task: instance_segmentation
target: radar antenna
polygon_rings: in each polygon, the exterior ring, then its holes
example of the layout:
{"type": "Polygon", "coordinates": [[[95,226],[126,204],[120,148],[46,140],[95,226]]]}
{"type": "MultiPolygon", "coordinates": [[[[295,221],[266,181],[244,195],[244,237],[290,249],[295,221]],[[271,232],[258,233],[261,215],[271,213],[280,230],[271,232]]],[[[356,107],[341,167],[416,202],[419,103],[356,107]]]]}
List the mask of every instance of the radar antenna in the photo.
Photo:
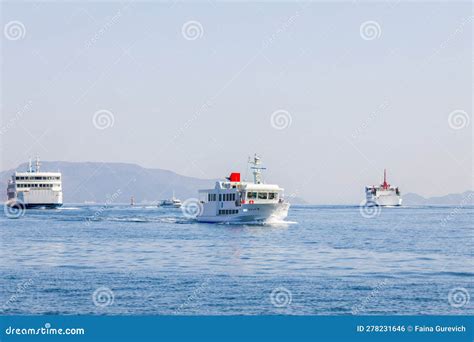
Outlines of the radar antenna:
{"type": "Polygon", "coordinates": [[[255,154],[252,161],[249,157],[249,164],[252,166],[250,167],[253,171],[254,181],[255,184],[260,184],[262,183],[261,170],[267,170],[265,169],[267,168],[259,166],[261,165],[261,161],[260,157],[255,154]]]}

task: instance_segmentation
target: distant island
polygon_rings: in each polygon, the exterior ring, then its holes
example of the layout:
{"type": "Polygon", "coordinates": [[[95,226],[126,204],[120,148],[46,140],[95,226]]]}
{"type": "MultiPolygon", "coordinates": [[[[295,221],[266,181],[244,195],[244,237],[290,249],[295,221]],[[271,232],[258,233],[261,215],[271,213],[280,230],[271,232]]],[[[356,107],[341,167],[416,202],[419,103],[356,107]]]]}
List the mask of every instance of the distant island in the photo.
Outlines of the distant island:
{"type": "Polygon", "coordinates": [[[443,196],[426,198],[417,194],[413,193],[408,193],[405,195],[403,195],[403,205],[463,205],[467,206],[470,205],[474,205],[474,191],[467,191],[459,194],[450,194],[443,196]]]}
{"type": "MultiPolygon", "coordinates": [[[[197,198],[199,189],[210,188],[214,187],[216,179],[202,179],[184,176],[168,170],[144,168],[136,164],[103,162],[69,162],[57,161],[51,162],[45,161],[41,163],[41,170],[62,171],[63,183],[64,203],[96,203],[101,204],[106,203],[130,203],[132,195],[136,203],[153,204],[160,200],[172,198],[174,192],[175,196],[180,199],[197,198]]],[[[6,201],[6,189],[8,181],[15,170],[26,170],[28,166],[26,162],[16,168],[0,172],[0,190],[3,194],[2,198],[6,201]]],[[[291,202],[295,204],[306,204],[302,198],[291,196],[291,202]]]]}
{"type": "MultiPolygon", "coordinates": [[[[194,198],[198,197],[198,190],[214,186],[216,179],[203,179],[184,176],[168,170],[145,168],[135,164],[126,163],[98,162],[67,162],[59,161],[49,162],[45,161],[41,163],[43,170],[53,171],[60,170],[63,176],[64,203],[129,203],[132,195],[137,203],[156,203],[160,200],[171,198],[174,192],[176,197],[181,199],[194,198]]],[[[473,190],[458,194],[450,194],[445,196],[426,198],[414,193],[403,194],[403,205],[473,205],[474,195],[473,190]]],[[[6,189],[8,181],[15,170],[26,170],[28,165],[24,163],[16,168],[0,172],[0,185],[4,200],[6,200],[6,189]]],[[[286,193],[286,198],[293,204],[309,204],[304,199],[294,195],[291,191],[286,193]]]]}

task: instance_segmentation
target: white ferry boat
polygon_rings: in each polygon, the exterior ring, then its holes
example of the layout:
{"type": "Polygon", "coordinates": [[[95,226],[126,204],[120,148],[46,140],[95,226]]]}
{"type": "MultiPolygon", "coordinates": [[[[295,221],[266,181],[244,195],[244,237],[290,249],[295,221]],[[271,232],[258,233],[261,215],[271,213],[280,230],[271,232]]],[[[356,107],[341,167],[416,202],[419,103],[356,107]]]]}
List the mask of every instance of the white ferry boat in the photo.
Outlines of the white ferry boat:
{"type": "Polygon", "coordinates": [[[168,207],[179,208],[183,205],[182,204],[181,200],[180,200],[175,197],[174,191],[173,190],[173,195],[171,199],[163,200],[160,202],[158,206],[163,207],[168,207]]]}
{"type": "Polygon", "coordinates": [[[62,176],[60,172],[40,172],[40,162],[37,157],[34,169],[30,159],[28,171],[24,172],[16,172],[12,175],[12,179],[8,181],[7,192],[7,196],[8,200],[6,204],[10,206],[17,206],[27,208],[43,207],[48,208],[56,208],[62,206],[63,202],[62,183],[62,176]]]}
{"type": "Polygon", "coordinates": [[[365,188],[366,196],[366,205],[379,206],[399,206],[402,204],[402,200],[400,192],[398,187],[394,187],[387,183],[386,170],[384,170],[384,179],[383,183],[379,186],[368,186],[365,188]]]}
{"type": "Polygon", "coordinates": [[[199,197],[201,207],[197,215],[196,219],[201,222],[253,222],[268,221],[273,219],[282,220],[287,217],[290,204],[283,199],[283,193],[284,189],[275,184],[266,184],[262,181],[261,170],[266,169],[261,166],[261,162],[259,157],[255,155],[253,160],[249,160],[253,174],[253,182],[240,181],[240,173],[231,173],[230,177],[225,180],[216,182],[214,189],[199,190],[199,197]]]}

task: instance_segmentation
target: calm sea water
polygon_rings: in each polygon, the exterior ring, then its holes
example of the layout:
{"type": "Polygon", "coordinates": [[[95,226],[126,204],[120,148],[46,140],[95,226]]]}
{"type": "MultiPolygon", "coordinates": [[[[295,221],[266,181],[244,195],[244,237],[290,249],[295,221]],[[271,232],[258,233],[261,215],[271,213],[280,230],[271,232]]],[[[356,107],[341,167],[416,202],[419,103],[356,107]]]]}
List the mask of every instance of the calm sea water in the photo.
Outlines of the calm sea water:
{"type": "Polygon", "coordinates": [[[7,314],[262,314],[331,315],[372,314],[474,314],[473,256],[474,238],[473,231],[474,207],[419,207],[385,208],[373,218],[364,217],[357,206],[293,206],[287,222],[270,225],[240,225],[202,224],[183,217],[180,210],[151,207],[67,205],[60,210],[28,210],[23,218],[11,219],[0,213],[0,310],[7,314]]]}

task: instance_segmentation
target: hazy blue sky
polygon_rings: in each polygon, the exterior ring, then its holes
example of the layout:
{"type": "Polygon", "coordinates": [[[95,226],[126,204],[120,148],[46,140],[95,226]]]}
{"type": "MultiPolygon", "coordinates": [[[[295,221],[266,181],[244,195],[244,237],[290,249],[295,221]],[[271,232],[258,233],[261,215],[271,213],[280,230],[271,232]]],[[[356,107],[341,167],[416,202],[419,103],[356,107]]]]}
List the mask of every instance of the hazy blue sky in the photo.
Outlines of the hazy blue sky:
{"type": "Polygon", "coordinates": [[[275,3],[223,3],[211,1],[198,4],[138,2],[2,3],[1,76],[1,170],[14,167],[37,154],[44,160],[132,162],[147,167],[169,169],[181,174],[203,178],[222,177],[232,171],[245,169],[247,156],[259,152],[269,168],[265,178],[315,203],[359,203],[363,198],[363,186],[380,182],[384,166],[389,169],[389,181],[405,192],[416,192],[426,196],[440,195],[472,189],[473,172],[472,141],[472,4],[468,2],[423,3],[419,2],[275,3]]]}

